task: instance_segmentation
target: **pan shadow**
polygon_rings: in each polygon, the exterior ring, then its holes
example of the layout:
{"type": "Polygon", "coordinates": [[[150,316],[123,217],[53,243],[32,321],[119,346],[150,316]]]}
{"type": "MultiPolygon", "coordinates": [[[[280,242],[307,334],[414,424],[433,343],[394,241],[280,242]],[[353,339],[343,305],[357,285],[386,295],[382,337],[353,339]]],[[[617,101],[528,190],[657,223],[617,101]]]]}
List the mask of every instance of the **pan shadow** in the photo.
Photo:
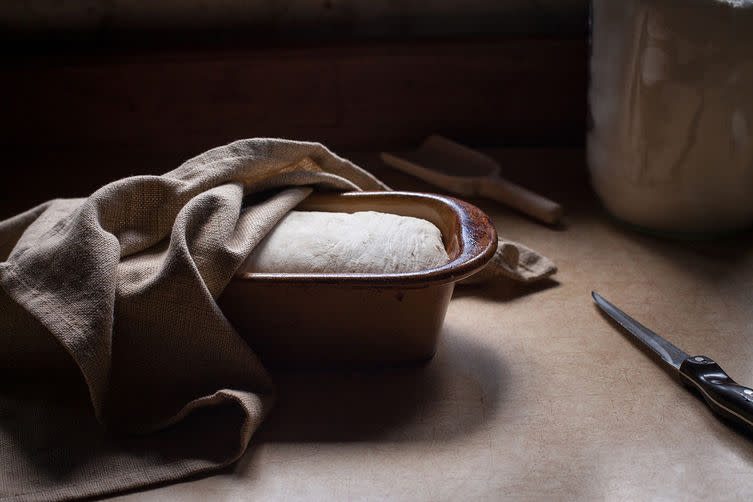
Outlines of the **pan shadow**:
{"type": "Polygon", "coordinates": [[[522,283],[504,279],[491,281],[487,283],[481,284],[457,285],[453,293],[453,298],[477,297],[485,298],[499,302],[508,302],[512,300],[554,288],[561,284],[557,281],[551,278],[547,278],[535,282],[527,283],[522,283]]]}
{"type": "Polygon", "coordinates": [[[505,394],[509,378],[507,368],[494,352],[479,344],[463,333],[450,332],[445,328],[441,334],[438,352],[432,360],[412,366],[358,370],[295,370],[277,371],[272,375],[278,386],[278,402],[251,442],[350,442],[373,441],[400,442],[445,440],[472,432],[494,415],[505,394]]]}

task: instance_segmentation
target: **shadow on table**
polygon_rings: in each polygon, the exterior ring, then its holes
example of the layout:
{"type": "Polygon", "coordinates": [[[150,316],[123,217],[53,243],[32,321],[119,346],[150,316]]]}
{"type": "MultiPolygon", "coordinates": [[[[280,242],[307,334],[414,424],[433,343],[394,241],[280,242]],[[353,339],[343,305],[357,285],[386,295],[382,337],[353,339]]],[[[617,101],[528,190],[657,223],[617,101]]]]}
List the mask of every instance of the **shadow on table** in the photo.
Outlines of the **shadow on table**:
{"type": "Polygon", "coordinates": [[[497,354],[461,333],[449,331],[446,326],[442,333],[437,355],[431,361],[417,366],[366,370],[316,371],[279,371],[272,375],[278,385],[278,403],[255,437],[255,441],[276,442],[439,441],[470,433],[494,415],[507,390],[508,370],[497,354]]]}
{"type": "Polygon", "coordinates": [[[499,302],[507,302],[522,297],[537,293],[559,286],[559,282],[551,278],[547,278],[531,283],[522,283],[504,279],[497,280],[482,284],[456,285],[453,294],[453,298],[476,297],[480,297],[499,302]]]}
{"type": "Polygon", "coordinates": [[[753,246],[753,227],[718,235],[690,234],[686,235],[647,231],[644,231],[615,219],[602,210],[602,220],[611,224],[611,229],[619,236],[638,246],[639,256],[644,253],[649,258],[661,258],[669,265],[703,281],[719,282],[740,277],[740,271],[748,269],[753,258],[750,250],[753,246]]]}

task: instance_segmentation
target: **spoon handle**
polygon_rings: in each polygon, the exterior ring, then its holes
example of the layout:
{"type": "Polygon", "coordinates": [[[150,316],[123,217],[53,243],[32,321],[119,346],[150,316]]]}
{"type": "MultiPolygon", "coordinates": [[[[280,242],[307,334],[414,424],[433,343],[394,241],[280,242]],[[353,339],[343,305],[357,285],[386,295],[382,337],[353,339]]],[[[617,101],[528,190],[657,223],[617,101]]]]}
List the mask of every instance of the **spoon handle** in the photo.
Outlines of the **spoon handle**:
{"type": "Polygon", "coordinates": [[[515,184],[500,178],[485,178],[479,180],[478,191],[479,195],[507,205],[529,216],[548,224],[554,224],[558,222],[563,212],[561,205],[544,197],[515,184]]]}

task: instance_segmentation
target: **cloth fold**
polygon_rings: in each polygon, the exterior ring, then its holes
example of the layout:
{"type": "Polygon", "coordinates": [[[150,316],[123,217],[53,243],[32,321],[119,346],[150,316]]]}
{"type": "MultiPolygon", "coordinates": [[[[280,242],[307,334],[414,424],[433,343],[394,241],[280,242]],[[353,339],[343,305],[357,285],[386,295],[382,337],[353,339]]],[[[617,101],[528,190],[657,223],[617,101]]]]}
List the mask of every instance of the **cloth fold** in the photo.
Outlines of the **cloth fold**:
{"type": "Polygon", "coordinates": [[[528,283],[538,281],[549,277],[557,272],[557,267],[551,260],[526,246],[520,243],[499,238],[498,248],[490,263],[479,272],[463,280],[459,284],[476,284],[502,278],[510,279],[519,282],[528,283]]]}
{"type": "Polygon", "coordinates": [[[316,188],[331,190],[389,190],[380,180],[319,144],[272,139],[240,140],[203,153],[164,175],[130,177],[108,184],[85,199],[56,199],[0,223],[0,374],[6,383],[0,387],[0,460],[6,468],[0,471],[0,500],[53,500],[94,496],[146,486],[220,468],[238,459],[273,401],[273,384],[253,351],[226,320],[215,301],[248,254],[284,214],[316,188]],[[277,188],[271,196],[244,207],[245,195],[277,188]]]}

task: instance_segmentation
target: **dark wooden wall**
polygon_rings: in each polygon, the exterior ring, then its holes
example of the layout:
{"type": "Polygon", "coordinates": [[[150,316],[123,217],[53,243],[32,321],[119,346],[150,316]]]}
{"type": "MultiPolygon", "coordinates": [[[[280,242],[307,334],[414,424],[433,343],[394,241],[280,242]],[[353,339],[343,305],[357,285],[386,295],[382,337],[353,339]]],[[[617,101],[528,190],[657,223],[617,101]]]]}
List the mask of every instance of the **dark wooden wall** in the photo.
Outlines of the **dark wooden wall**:
{"type": "Polygon", "coordinates": [[[177,166],[184,159],[237,138],[271,136],[320,141],[339,152],[411,147],[431,133],[439,133],[475,146],[576,146],[584,143],[587,51],[585,38],[565,39],[498,38],[488,39],[359,42],[355,45],[329,43],[313,46],[149,50],[86,51],[6,57],[0,71],[0,146],[4,158],[0,219],[49,198],[86,195],[105,182],[132,174],[159,174],[177,166]]]}

